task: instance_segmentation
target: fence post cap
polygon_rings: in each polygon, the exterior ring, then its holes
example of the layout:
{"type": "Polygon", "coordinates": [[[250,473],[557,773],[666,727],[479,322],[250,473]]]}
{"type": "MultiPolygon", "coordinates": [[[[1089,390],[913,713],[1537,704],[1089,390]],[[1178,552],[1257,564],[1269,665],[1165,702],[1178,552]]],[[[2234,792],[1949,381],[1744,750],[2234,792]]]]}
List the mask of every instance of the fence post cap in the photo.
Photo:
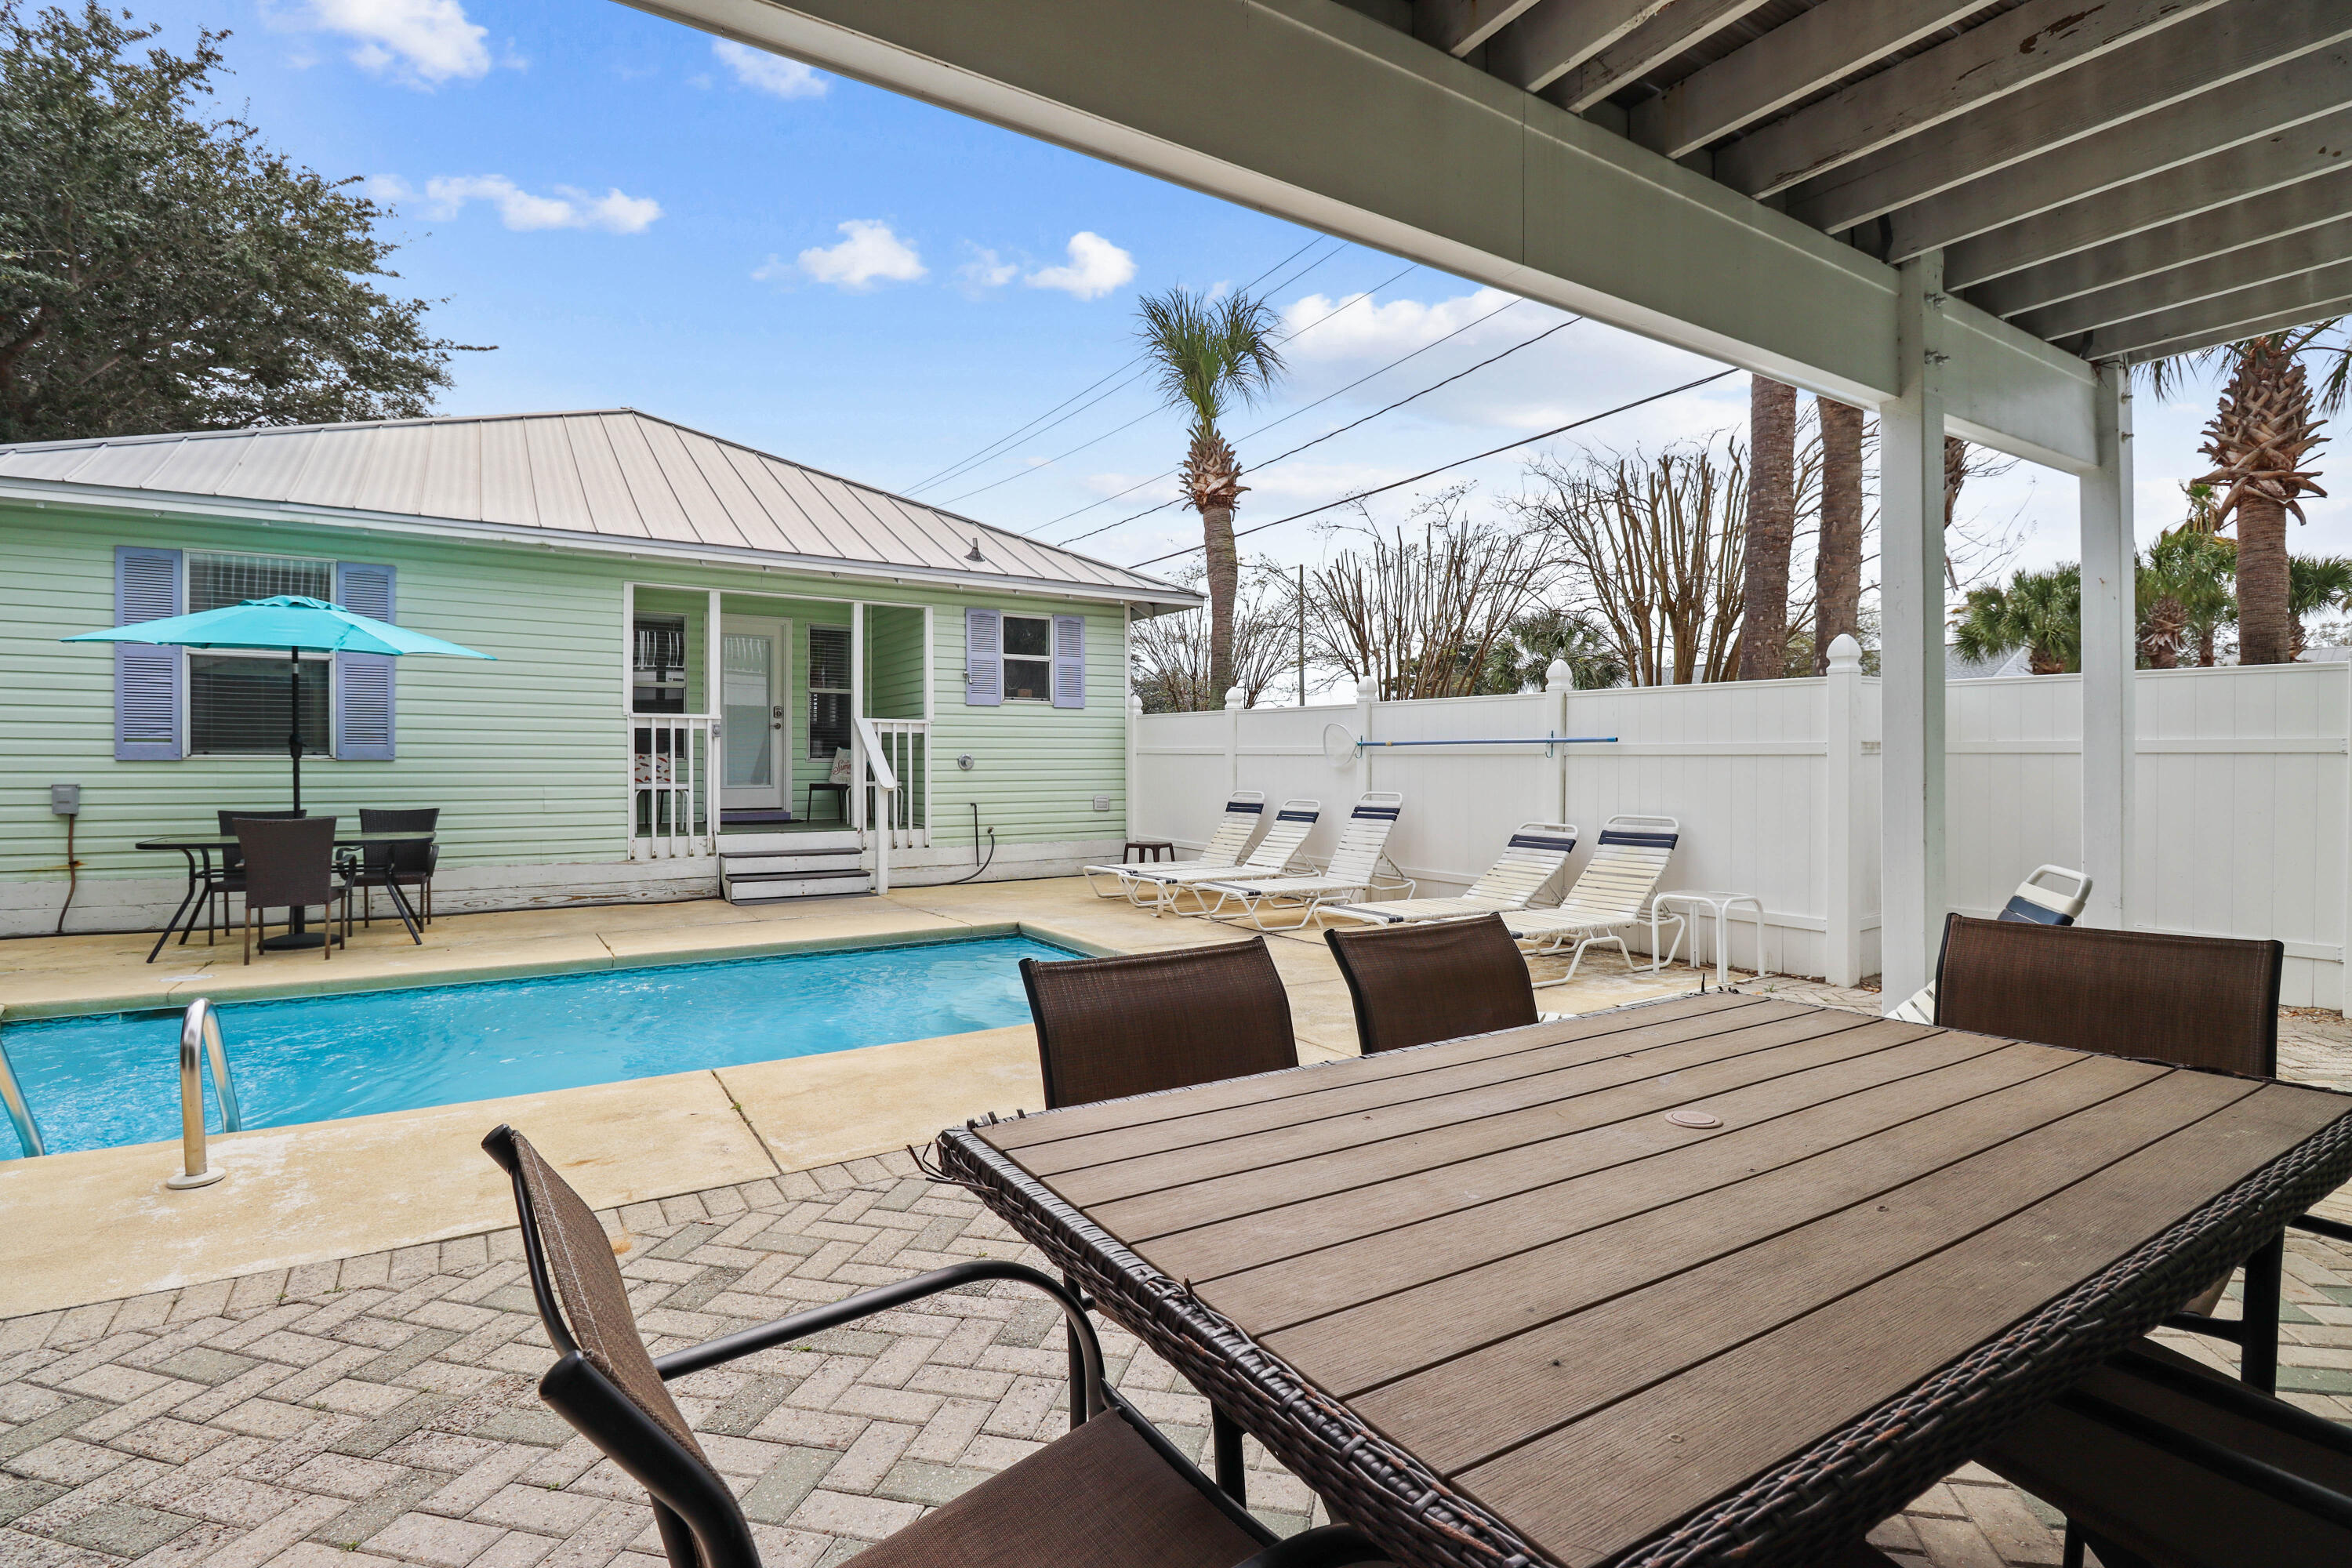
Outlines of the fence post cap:
{"type": "Polygon", "coordinates": [[[1546,691],[1559,691],[1571,689],[1573,686],[1573,671],[1565,658],[1557,658],[1549,665],[1546,673],[1546,691]]]}
{"type": "Polygon", "coordinates": [[[1832,673],[1860,671],[1862,650],[1859,644],[1851,635],[1841,633],[1830,645],[1827,655],[1828,670],[1832,673]]]}
{"type": "Polygon", "coordinates": [[[1380,687],[1376,678],[1367,677],[1356,682],[1356,700],[1362,703],[1371,703],[1379,700],[1380,687]]]}
{"type": "Polygon", "coordinates": [[[1239,710],[1247,707],[1245,693],[1242,687],[1236,686],[1228,689],[1224,694],[1224,707],[1228,710],[1239,710]]]}

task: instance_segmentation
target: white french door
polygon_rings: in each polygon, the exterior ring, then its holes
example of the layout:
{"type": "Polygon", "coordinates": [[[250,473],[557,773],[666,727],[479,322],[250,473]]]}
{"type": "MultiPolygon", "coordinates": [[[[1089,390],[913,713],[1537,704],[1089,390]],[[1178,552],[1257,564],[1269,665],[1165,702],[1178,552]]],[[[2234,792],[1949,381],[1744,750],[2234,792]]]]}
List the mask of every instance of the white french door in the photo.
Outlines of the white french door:
{"type": "Polygon", "coordinates": [[[788,658],[790,622],[779,619],[730,615],[722,617],[720,713],[723,724],[722,808],[730,810],[781,810],[787,807],[790,775],[788,658]]]}

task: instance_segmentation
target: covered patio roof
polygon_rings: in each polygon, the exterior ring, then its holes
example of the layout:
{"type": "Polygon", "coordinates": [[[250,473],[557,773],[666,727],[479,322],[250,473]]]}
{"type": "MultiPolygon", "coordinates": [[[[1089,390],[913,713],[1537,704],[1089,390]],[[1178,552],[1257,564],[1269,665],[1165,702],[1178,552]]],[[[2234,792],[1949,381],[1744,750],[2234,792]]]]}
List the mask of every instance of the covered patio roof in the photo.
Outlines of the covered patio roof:
{"type": "Polygon", "coordinates": [[[1925,980],[1943,916],[1942,443],[1946,431],[2081,477],[2084,595],[2084,863],[2098,883],[2090,919],[2127,923],[2125,852],[2132,838],[2130,363],[2352,310],[2352,9],[2338,0],[1065,0],[940,5],[926,0],[628,0],[644,9],[893,89],[1876,410],[1881,421],[1885,798],[1885,985],[1898,999],[1925,980]]]}

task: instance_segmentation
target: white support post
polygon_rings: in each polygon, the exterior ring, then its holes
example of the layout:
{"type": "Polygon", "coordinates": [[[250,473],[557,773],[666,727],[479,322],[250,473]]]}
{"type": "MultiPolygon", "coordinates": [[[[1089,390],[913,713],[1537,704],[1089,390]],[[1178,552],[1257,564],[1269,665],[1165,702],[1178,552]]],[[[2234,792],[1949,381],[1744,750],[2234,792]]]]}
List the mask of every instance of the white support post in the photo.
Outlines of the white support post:
{"type": "Polygon", "coordinates": [[[922,610],[923,715],[925,727],[921,742],[922,753],[920,805],[923,818],[918,847],[927,849],[931,847],[930,815],[935,798],[932,763],[936,742],[936,676],[935,607],[926,605],[922,610]]]}
{"type": "Polygon", "coordinates": [[[1944,540],[1945,331],[1941,252],[1935,250],[1899,268],[1897,375],[1901,393],[1880,408],[1883,722],[1882,963],[1883,1007],[1891,1013],[1929,980],[1947,907],[1946,882],[1944,540]]]}
{"type": "MultiPolygon", "coordinates": [[[[625,581],[623,585],[621,613],[622,647],[620,709],[625,726],[634,714],[635,615],[634,608],[635,584],[625,581]]],[[[631,725],[625,729],[624,760],[624,851],[625,858],[637,859],[640,848],[636,830],[637,792],[635,767],[635,727],[631,725]]]]}
{"type": "Polygon", "coordinates": [[[2096,413],[2099,466],[2078,479],[2082,562],[2082,868],[2093,884],[2083,923],[2111,929],[2129,929],[2127,878],[2136,838],[2136,545],[2133,510],[2132,404],[2127,368],[2114,362],[2100,367],[2096,413]]]}
{"type": "Polygon", "coordinates": [[[1863,917],[1866,890],[1860,881],[1864,846],[1856,842],[1856,809],[1863,731],[1861,648],[1850,635],[1842,634],[1831,643],[1822,692],[1824,738],[1824,773],[1818,841],[1823,846],[1825,895],[1824,976],[1832,985],[1854,986],[1863,979],[1863,917]]]}
{"type": "Polygon", "coordinates": [[[1122,697],[1124,774],[1121,816],[1122,839],[1136,838],[1135,820],[1138,773],[1138,750],[1141,705],[1133,689],[1131,648],[1132,606],[1122,605],[1121,682],[1122,697]]]}
{"type": "Polygon", "coordinates": [[[866,665],[865,603],[855,601],[851,603],[851,710],[854,752],[859,760],[853,769],[853,782],[850,798],[850,826],[862,832],[869,826],[865,804],[868,786],[864,748],[856,741],[856,720],[866,715],[866,665]]]}
{"type": "MultiPolygon", "coordinates": [[[[722,704],[724,674],[721,591],[714,588],[707,593],[706,661],[702,710],[710,717],[706,731],[706,756],[702,791],[709,840],[707,852],[716,855],[723,812],[723,734],[722,704]]],[[[687,825],[689,852],[702,852],[703,843],[694,836],[690,819],[687,825]]],[[[694,810],[694,794],[689,791],[684,797],[689,819],[694,810]]],[[[690,733],[684,740],[689,750],[692,742],[690,733]]]]}

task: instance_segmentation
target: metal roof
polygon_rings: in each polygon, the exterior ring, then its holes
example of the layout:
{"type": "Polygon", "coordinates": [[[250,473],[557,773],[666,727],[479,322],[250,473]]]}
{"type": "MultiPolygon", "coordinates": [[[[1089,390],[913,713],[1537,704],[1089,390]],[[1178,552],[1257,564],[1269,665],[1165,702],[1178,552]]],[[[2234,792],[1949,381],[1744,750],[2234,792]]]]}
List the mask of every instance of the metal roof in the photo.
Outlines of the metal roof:
{"type": "Polygon", "coordinates": [[[926,577],[1078,595],[1171,608],[1199,604],[1199,595],[1175,585],[626,408],[583,412],[419,419],[99,438],[0,446],[0,489],[75,497],[226,501],[344,524],[411,518],[479,531],[550,535],[583,543],[630,542],[669,553],[732,560],[752,557],[864,575],[926,577]]]}

